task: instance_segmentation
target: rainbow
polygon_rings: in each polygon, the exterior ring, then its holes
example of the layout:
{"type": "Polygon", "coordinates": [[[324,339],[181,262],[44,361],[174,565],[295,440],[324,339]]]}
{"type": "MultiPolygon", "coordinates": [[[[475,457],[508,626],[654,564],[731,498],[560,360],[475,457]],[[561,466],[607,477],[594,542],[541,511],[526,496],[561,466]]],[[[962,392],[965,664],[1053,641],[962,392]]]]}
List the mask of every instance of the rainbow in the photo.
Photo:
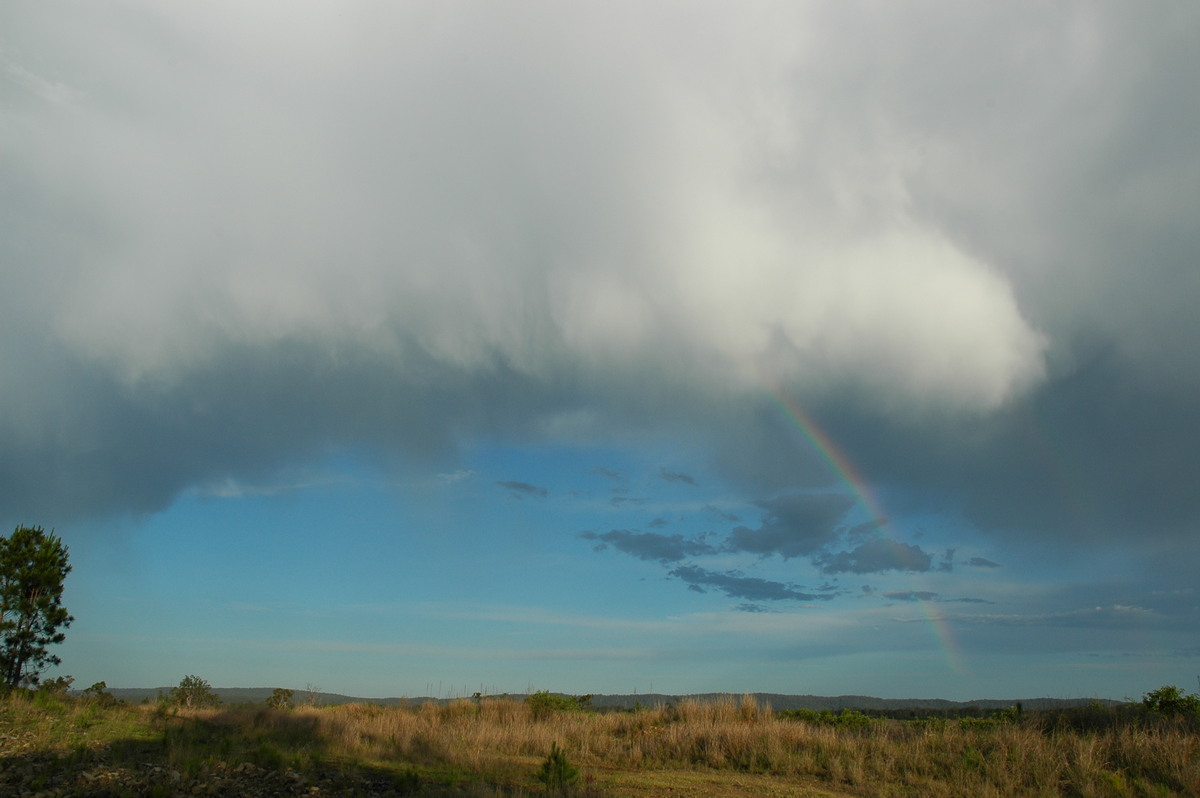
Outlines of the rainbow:
{"type": "MultiPolygon", "coordinates": [[[[845,484],[855,499],[876,523],[880,534],[891,543],[900,543],[900,538],[877,496],[861,473],[846,454],[803,408],[797,401],[769,381],[759,378],[769,396],[801,434],[813,451],[827,464],[838,480],[845,484]]],[[[919,605],[951,667],[959,675],[965,674],[964,657],[946,618],[933,602],[918,598],[919,605]]],[[[899,570],[903,571],[902,563],[898,562],[899,570]]]]}

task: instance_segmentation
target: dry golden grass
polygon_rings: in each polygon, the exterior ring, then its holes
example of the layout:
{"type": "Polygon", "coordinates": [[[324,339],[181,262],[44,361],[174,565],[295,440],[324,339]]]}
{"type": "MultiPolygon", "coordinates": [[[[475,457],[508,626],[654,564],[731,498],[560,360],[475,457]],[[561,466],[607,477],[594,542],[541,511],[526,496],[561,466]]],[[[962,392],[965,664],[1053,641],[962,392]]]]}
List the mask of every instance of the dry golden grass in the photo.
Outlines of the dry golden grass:
{"type": "Polygon", "coordinates": [[[769,776],[784,780],[817,780],[850,795],[1200,795],[1200,738],[1181,725],[1126,726],[1102,732],[1045,731],[1030,723],[1002,724],[994,728],[972,728],[953,723],[936,726],[880,722],[858,730],[805,723],[779,717],[747,699],[709,704],[684,701],[676,708],[657,708],[634,713],[563,712],[538,720],[524,703],[505,700],[464,701],[405,710],[356,705],[309,711],[342,756],[372,762],[402,761],[429,768],[450,767],[464,772],[514,774],[531,769],[556,741],[573,761],[602,784],[613,771],[718,771],[769,776]]]}
{"type": "Polygon", "coordinates": [[[149,708],[90,709],[85,701],[66,701],[52,723],[27,699],[9,699],[0,709],[0,731],[13,726],[39,730],[24,743],[43,750],[69,751],[81,745],[122,745],[120,741],[161,739],[167,760],[181,767],[206,757],[300,770],[349,765],[384,773],[403,773],[413,782],[451,786],[473,785],[474,794],[545,794],[533,776],[555,743],[583,773],[579,791],[601,796],[670,793],[677,795],[949,796],[1200,796],[1200,739],[1187,723],[1127,723],[1095,732],[1045,729],[1031,721],[976,727],[956,723],[924,724],[878,721],[854,729],[804,722],[779,716],[748,698],[714,703],[682,702],[679,706],[611,713],[559,712],[537,715],[523,702],[495,698],[406,708],[358,705],[278,711],[259,708],[200,710],[172,715],[149,708]]]}

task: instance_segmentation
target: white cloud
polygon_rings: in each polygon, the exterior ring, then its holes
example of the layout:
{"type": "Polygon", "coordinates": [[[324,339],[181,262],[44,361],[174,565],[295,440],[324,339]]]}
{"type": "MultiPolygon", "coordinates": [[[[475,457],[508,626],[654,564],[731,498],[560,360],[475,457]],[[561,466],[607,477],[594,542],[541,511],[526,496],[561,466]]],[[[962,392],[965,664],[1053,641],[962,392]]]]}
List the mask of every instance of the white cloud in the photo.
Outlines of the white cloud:
{"type": "MultiPolygon", "coordinates": [[[[763,382],[780,383],[811,404],[848,407],[904,429],[914,421],[987,418],[1066,383],[1048,383],[1086,362],[1081,348],[1121,341],[1119,374],[1136,360],[1140,386],[1192,385],[1194,268],[1195,107],[1169,77],[1192,73],[1186,10],[1154,19],[1070,2],[1048,15],[1018,4],[998,10],[812,4],[525,4],[467,9],[443,4],[127,4],[111,15],[82,3],[68,17],[34,6],[6,10],[2,89],[23,99],[5,110],[0,240],[5,241],[3,428],[30,461],[62,441],[102,461],[126,446],[132,428],[265,430],[263,451],[214,454],[196,467],[224,474],[247,456],[258,468],[351,434],[406,451],[444,451],[444,440],[496,426],[514,434],[612,439],[670,416],[707,430],[752,416],[763,382]],[[94,395],[108,390],[102,409],[56,397],[94,395]],[[330,381],[345,381],[336,396],[319,393],[330,381]],[[276,412],[299,395],[286,422],[276,412]],[[209,385],[227,395],[197,399],[209,385]]],[[[1126,462],[1082,452],[1080,462],[1126,462]]]]}
{"type": "MultiPolygon", "coordinates": [[[[800,386],[858,387],[893,404],[991,410],[1040,376],[1042,341],[1024,318],[1004,277],[910,215],[901,178],[904,157],[886,140],[852,152],[865,119],[840,111],[850,143],[821,140],[811,152],[810,105],[828,99],[789,82],[810,56],[777,31],[731,30],[717,8],[648,16],[649,31],[601,24],[589,13],[557,11],[546,21],[527,7],[506,18],[389,10],[377,21],[355,7],[333,17],[318,9],[282,14],[237,9],[172,11],[168,22],[191,45],[185,65],[154,63],[179,81],[134,72],[97,50],[96,80],[134,81],[146,104],[137,114],[97,97],[85,125],[38,117],[68,149],[79,188],[112,240],[78,264],[52,312],[56,332],[79,356],[108,364],[129,380],[170,381],[223,355],[226,348],[299,340],[372,351],[407,367],[400,340],[415,341],[437,360],[468,370],[487,368],[496,353],[521,370],[554,382],[575,362],[589,363],[620,383],[649,366],[711,391],[750,365],[782,370],[800,386]],[[716,49],[715,67],[688,47],[655,52],[678,15],[716,49]],[[435,42],[412,53],[372,34],[371,27],[436,30],[435,42]],[[786,164],[784,184],[766,191],[754,178],[764,161],[786,164]],[[800,214],[781,214],[780,189],[800,214]],[[769,352],[781,331],[792,349],[769,352]],[[739,37],[762,36],[753,50],[739,37]]],[[[53,155],[43,149],[30,168],[45,171],[53,155]]]]}

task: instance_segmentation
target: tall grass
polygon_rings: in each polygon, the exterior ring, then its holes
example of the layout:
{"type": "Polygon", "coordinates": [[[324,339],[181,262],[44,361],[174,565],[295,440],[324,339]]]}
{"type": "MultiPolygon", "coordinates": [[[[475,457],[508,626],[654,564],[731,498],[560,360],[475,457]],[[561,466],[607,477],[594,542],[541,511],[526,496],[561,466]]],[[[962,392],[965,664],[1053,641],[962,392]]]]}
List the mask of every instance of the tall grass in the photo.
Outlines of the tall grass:
{"type": "Polygon", "coordinates": [[[1200,738],[1183,723],[1131,724],[1094,733],[1041,727],[1036,721],[974,726],[957,723],[919,724],[878,721],[848,727],[800,722],[779,716],[748,698],[710,703],[684,701],[676,707],[660,707],[633,713],[563,712],[539,719],[525,704],[509,700],[468,701],[403,710],[357,705],[309,711],[341,756],[375,762],[402,761],[474,772],[510,773],[537,763],[556,742],[577,765],[629,769],[711,768],[785,776],[810,776],[875,795],[880,785],[894,785],[898,794],[945,795],[1200,795],[1200,738]]]}
{"type": "Polygon", "coordinates": [[[851,795],[994,796],[1200,796],[1200,735],[1186,722],[1129,722],[1089,732],[1030,719],[993,724],[919,723],[877,720],[841,724],[794,719],[746,698],[709,703],[692,701],[634,712],[536,712],[524,702],[499,698],[402,708],[354,705],[286,711],[265,709],[192,710],[172,716],[146,708],[99,709],[83,701],[65,702],[55,723],[39,722],[36,707],[28,700],[7,699],[0,707],[2,725],[39,729],[35,747],[70,751],[116,735],[131,739],[158,736],[176,767],[221,758],[300,770],[354,764],[395,772],[405,769],[444,781],[477,780],[504,790],[540,790],[533,781],[539,765],[555,746],[591,780],[589,789],[602,791],[605,772],[698,770],[757,774],[789,780],[817,780],[851,795]]]}

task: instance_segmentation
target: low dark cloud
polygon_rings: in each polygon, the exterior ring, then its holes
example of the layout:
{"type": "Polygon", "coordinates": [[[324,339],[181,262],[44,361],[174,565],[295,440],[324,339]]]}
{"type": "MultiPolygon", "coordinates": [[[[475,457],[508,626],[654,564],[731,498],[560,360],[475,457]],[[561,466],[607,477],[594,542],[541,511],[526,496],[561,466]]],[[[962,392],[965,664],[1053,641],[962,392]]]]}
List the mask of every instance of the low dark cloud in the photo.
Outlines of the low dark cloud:
{"type": "MultiPolygon", "coordinates": [[[[95,516],[153,513],[165,508],[186,488],[234,479],[245,484],[282,481],[319,459],[332,442],[386,462],[400,455],[431,463],[439,470],[459,466],[450,419],[471,418],[481,425],[519,423],[520,414],[540,403],[529,380],[497,361],[487,375],[471,375],[422,355],[418,347],[398,339],[409,366],[398,370],[390,360],[365,351],[332,351],[317,342],[287,341],[256,347],[228,344],[210,359],[161,383],[132,385],[107,369],[79,363],[59,346],[45,341],[43,372],[21,389],[40,405],[37,421],[21,425],[20,433],[0,432],[0,505],[18,521],[56,526],[95,516]],[[70,397],[87,397],[87,402],[66,401],[70,397]]],[[[0,420],[0,428],[15,423],[13,416],[0,420]]]]}
{"type": "Polygon", "coordinates": [[[711,589],[717,590],[733,598],[740,598],[753,602],[791,600],[802,601],[825,600],[832,598],[829,594],[823,595],[802,592],[785,583],[776,581],[744,576],[737,572],[715,572],[693,565],[679,566],[670,571],[669,575],[677,578],[688,584],[689,588],[701,592],[711,589]]]}
{"type": "Polygon", "coordinates": [[[696,482],[692,476],[681,472],[671,472],[664,467],[660,469],[660,478],[666,482],[675,483],[682,483],[695,486],[696,482]]]}
{"type": "Polygon", "coordinates": [[[920,601],[936,601],[939,595],[935,592],[923,591],[913,591],[888,591],[880,595],[887,599],[897,601],[913,602],[920,601]]]}
{"type": "Polygon", "coordinates": [[[610,545],[618,550],[644,560],[655,560],[661,562],[675,562],[690,557],[713,554],[719,551],[703,540],[694,538],[688,539],[681,534],[667,535],[615,529],[605,533],[585,532],[580,535],[583,539],[600,541],[602,545],[610,545]]]}
{"type": "Polygon", "coordinates": [[[999,564],[984,558],[975,556],[977,557],[972,557],[967,561],[967,565],[978,568],[1000,568],[999,564]]]}
{"type": "Polygon", "coordinates": [[[646,499],[642,497],[615,496],[609,499],[610,504],[617,507],[623,506],[629,504],[636,505],[645,503],[646,499]]]}
{"type": "Polygon", "coordinates": [[[849,551],[821,554],[814,559],[825,573],[854,573],[858,574],[877,573],[893,570],[919,572],[930,571],[933,557],[918,546],[880,538],[868,541],[849,551]]]}
{"type": "Polygon", "coordinates": [[[540,498],[544,498],[548,496],[548,490],[544,487],[520,481],[497,481],[496,484],[511,491],[514,496],[518,498],[522,496],[530,496],[540,498]]]}
{"type": "Polygon", "coordinates": [[[984,599],[967,597],[957,598],[942,598],[939,593],[928,591],[909,591],[891,591],[880,594],[883,598],[894,601],[915,602],[919,601],[926,602],[949,603],[985,604],[993,604],[993,602],[984,599]]]}
{"type": "Polygon", "coordinates": [[[842,519],[853,504],[853,500],[846,495],[794,493],[756,503],[766,512],[758,529],[741,526],[736,527],[729,536],[728,543],[731,550],[766,555],[778,555],[786,559],[813,554],[835,540],[842,519]]]}
{"type": "Polygon", "coordinates": [[[652,528],[664,528],[670,524],[670,522],[664,518],[658,517],[649,522],[648,526],[652,528]]]}
{"type": "Polygon", "coordinates": [[[738,523],[741,519],[738,515],[733,513],[724,511],[710,504],[704,506],[704,510],[726,521],[733,523],[738,523]]]}
{"type": "Polygon", "coordinates": [[[952,548],[945,550],[942,560],[937,565],[937,571],[945,573],[949,573],[953,572],[955,554],[956,550],[952,548]]]}

